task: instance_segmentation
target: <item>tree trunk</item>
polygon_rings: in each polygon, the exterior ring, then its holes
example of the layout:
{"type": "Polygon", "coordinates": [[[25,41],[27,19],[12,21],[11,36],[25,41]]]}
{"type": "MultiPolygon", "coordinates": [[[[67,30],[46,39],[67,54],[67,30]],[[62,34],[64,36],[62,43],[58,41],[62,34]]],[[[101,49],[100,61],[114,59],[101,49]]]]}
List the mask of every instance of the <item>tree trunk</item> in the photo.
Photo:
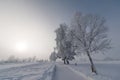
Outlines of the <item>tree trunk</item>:
{"type": "Polygon", "coordinates": [[[63,62],[64,60],[64,64],[66,64],[66,61],[64,57],[63,62]]]}
{"type": "Polygon", "coordinates": [[[66,61],[68,65],[69,63],[68,59],[67,58],[66,61]]]}
{"type": "Polygon", "coordinates": [[[97,72],[94,64],[90,55],[88,51],[87,50],[87,54],[91,64],[91,68],[92,72],[95,72],[93,73],[97,74],[97,72]]]}
{"type": "Polygon", "coordinates": [[[63,58],[64,64],[66,64],[66,57],[63,58]]]}

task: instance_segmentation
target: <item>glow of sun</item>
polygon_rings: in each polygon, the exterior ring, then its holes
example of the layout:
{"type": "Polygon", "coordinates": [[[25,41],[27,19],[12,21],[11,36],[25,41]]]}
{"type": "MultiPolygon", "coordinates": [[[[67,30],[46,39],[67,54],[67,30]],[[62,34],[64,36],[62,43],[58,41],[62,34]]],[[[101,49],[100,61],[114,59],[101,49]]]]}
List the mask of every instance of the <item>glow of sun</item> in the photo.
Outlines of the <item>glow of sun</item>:
{"type": "Polygon", "coordinates": [[[17,44],[16,42],[16,49],[18,52],[22,52],[27,50],[27,46],[28,47],[26,43],[22,42],[18,42],[17,44]]]}

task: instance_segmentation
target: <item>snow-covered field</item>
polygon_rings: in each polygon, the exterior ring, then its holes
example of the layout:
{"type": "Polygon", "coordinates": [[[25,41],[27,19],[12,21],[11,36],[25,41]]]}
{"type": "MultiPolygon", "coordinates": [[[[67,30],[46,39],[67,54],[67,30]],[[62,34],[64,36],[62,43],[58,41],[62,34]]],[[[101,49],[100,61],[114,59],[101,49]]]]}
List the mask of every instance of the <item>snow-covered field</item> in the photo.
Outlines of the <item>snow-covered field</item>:
{"type": "Polygon", "coordinates": [[[76,71],[82,73],[88,77],[90,77],[94,80],[119,80],[120,78],[120,61],[105,61],[107,62],[103,61],[98,61],[100,62],[95,62],[96,70],[97,68],[98,75],[96,75],[92,73],[91,74],[90,65],[89,63],[82,63],[76,65],[78,66],[76,66],[73,64],[69,65],[76,71]]]}
{"type": "Polygon", "coordinates": [[[65,80],[70,80],[72,79],[77,80],[81,79],[82,80],[119,80],[120,78],[120,62],[118,61],[106,61],[108,62],[103,61],[101,62],[95,62],[95,65],[98,72],[98,75],[96,75],[92,73],[91,74],[90,65],[87,61],[86,63],[84,62],[80,63],[76,65],[72,63],[73,64],[67,65],[62,64],[64,63],[59,62],[55,63],[51,62],[41,62],[25,63],[10,63],[0,64],[0,80],[62,80],[60,79],[65,80]]]}
{"type": "Polygon", "coordinates": [[[18,67],[28,65],[35,64],[32,62],[33,63],[28,62],[30,63],[1,63],[0,66],[0,70],[9,68],[14,67],[18,67]]]}
{"type": "Polygon", "coordinates": [[[40,62],[42,63],[26,63],[22,64],[24,63],[18,64],[16,64],[16,65],[12,63],[13,64],[0,64],[0,80],[45,80],[49,79],[47,80],[52,80],[52,78],[54,71],[53,73],[54,69],[54,63],[45,62],[47,63],[40,62]]]}

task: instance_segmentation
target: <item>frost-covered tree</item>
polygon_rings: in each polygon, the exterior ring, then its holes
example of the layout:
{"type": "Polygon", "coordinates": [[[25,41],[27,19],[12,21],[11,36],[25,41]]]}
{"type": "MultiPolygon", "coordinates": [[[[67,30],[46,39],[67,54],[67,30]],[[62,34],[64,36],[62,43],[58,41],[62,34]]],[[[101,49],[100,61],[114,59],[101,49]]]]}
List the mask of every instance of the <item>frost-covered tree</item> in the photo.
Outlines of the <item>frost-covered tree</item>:
{"type": "Polygon", "coordinates": [[[36,61],[36,56],[33,56],[32,61],[32,62],[36,61]]]}
{"type": "Polygon", "coordinates": [[[81,53],[83,53],[87,55],[89,59],[91,64],[91,68],[92,72],[96,73],[97,75],[97,72],[94,65],[91,55],[93,53],[101,53],[105,51],[110,48],[110,41],[107,36],[108,27],[105,24],[106,21],[105,20],[103,17],[98,16],[90,14],[82,15],[84,14],[78,13],[74,16],[74,18],[71,25],[72,33],[74,36],[76,40],[78,48],[78,51],[81,53]]]}
{"type": "Polygon", "coordinates": [[[51,53],[50,57],[50,61],[56,61],[57,57],[57,55],[55,51],[51,53]]]}
{"type": "Polygon", "coordinates": [[[72,37],[69,35],[67,34],[69,33],[68,26],[65,24],[61,24],[59,28],[55,31],[56,33],[56,42],[58,53],[57,51],[57,55],[60,59],[61,58],[64,62],[65,65],[66,63],[69,64],[69,60],[75,59],[74,58],[75,53],[73,52],[72,45],[72,37]]]}
{"type": "Polygon", "coordinates": [[[17,60],[15,56],[14,55],[10,55],[12,56],[9,56],[7,62],[17,62],[17,60]]]}

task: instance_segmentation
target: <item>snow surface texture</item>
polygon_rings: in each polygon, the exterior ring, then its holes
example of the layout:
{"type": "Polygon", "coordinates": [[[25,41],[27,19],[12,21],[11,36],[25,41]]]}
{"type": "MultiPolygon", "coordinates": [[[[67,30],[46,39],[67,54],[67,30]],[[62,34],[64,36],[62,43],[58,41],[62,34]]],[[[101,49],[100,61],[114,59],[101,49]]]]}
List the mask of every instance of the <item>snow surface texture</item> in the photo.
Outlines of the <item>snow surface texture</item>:
{"type": "Polygon", "coordinates": [[[27,63],[1,63],[0,66],[0,70],[9,68],[14,67],[18,67],[27,65],[34,64],[32,61],[31,63],[29,62],[27,63]]]}
{"type": "MultiPolygon", "coordinates": [[[[52,80],[52,76],[54,72],[54,67],[56,66],[52,63],[33,63],[35,64],[31,64],[22,66],[17,67],[19,66],[15,67],[12,67],[4,69],[0,69],[0,80],[52,80]]],[[[1,64],[0,67],[2,67],[1,64]]]]}
{"type": "Polygon", "coordinates": [[[85,76],[83,76],[78,74],[73,71],[66,65],[60,64],[56,64],[56,71],[54,77],[54,79],[52,80],[90,80],[85,76]]]}
{"type": "Polygon", "coordinates": [[[92,73],[91,74],[90,65],[89,63],[85,63],[77,64],[76,66],[73,64],[71,64],[72,69],[75,69],[73,70],[84,74],[89,77],[90,77],[94,80],[119,80],[120,78],[119,74],[120,76],[120,65],[119,60],[117,63],[117,61],[113,63],[111,62],[108,63],[107,61],[106,64],[103,60],[103,64],[101,61],[100,63],[98,62],[99,63],[95,62],[95,65],[98,72],[98,75],[96,75],[92,73]]]}
{"type": "Polygon", "coordinates": [[[35,62],[31,63],[12,63],[0,64],[0,80],[119,80],[120,78],[119,73],[120,75],[120,62],[108,62],[110,63],[106,62],[107,63],[103,62],[104,63],[100,62],[100,63],[95,62],[95,65],[97,69],[98,73],[98,75],[92,74],[90,68],[90,64],[88,63],[80,63],[76,65],[75,64],[65,65],[64,64],[59,62],[57,63],[44,62],[36,63],[38,62],[35,62]]]}
{"type": "Polygon", "coordinates": [[[89,80],[84,77],[86,76],[82,76],[77,74],[68,67],[68,65],[66,65],[58,63],[54,64],[56,63],[50,63],[47,62],[43,63],[28,63],[24,64],[26,63],[19,65],[21,64],[8,64],[0,65],[1,69],[0,70],[0,80],[89,80]],[[2,68],[2,67],[6,65],[8,67],[2,68]]]}

